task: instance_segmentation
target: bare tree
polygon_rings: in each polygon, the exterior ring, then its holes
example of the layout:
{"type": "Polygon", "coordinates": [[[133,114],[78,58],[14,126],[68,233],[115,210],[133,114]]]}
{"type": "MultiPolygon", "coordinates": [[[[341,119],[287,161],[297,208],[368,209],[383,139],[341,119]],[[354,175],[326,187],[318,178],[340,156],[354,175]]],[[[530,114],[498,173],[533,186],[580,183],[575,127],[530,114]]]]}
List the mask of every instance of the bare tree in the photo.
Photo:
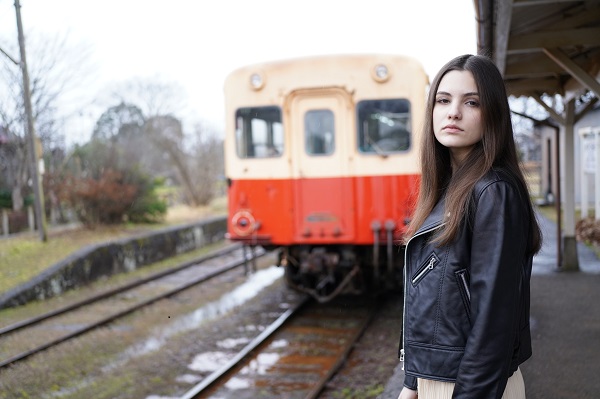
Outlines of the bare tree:
{"type": "Polygon", "coordinates": [[[198,197],[199,204],[207,204],[216,196],[218,187],[217,186],[218,181],[224,176],[224,154],[223,141],[214,130],[207,125],[200,124],[196,124],[194,131],[194,140],[192,145],[190,161],[191,167],[194,172],[194,179],[198,197]]]}
{"type": "MultiPolygon", "coordinates": [[[[88,47],[68,45],[67,36],[51,38],[38,35],[27,35],[28,63],[32,108],[37,133],[41,140],[40,144],[46,153],[56,153],[56,149],[64,146],[64,138],[62,134],[62,121],[70,112],[64,104],[64,99],[85,81],[91,68],[88,61],[89,53],[88,47]]],[[[13,63],[3,59],[0,65],[0,123],[7,138],[7,144],[0,145],[0,170],[3,175],[3,180],[12,193],[13,210],[21,210],[24,204],[24,198],[29,190],[30,171],[28,169],[28,150],[26,135],[25,111],[23,101],[23,82],[20,70],[13,63]]],[[[8,47],[7,52],[16,53],[16,48],[8,47]]]]}
{"type": "Polygon", "coordinates": [[[140,131],[145,122],[145,118],[140,108],[133,104],[121,102],[120,104],[108,108],[100,117],[96,123],[92,135],[92,139],[108,141],[116,140],[120,137],[132,132],[132,127],[137,127],[140,131]]]}
{"type": "Polygon", "coordinates": [[[163,81],[159,77],[134,79],[117,84],[109,90],[108,99],[114,103],[116,101],[129,104],[136,104],[145,116],[145,122],[142,135],[128,137],[129,144],[120,141],[120,148],[131,152],[130,159],[137,159],[145,172],[156,177],[161,177],[180,188],[183,201],[194,206],[207,204],[216,194],[216,182],[223,170],[222,141],[207,127],[199,124],[187,131],[179,116],[184,111],[185,97],[184,90],[177,84],[163,81]]]}
{"type": "Polygon", "coordinates": [[[511,97],[509,100],[513,113],[512,117],[515,139],[522,161],[538,161],[541,155],[541,143],[539,137],[536,137],[536,130],[533,128],[534,124],[534,120],[543,120],[547,118],[548,114],[541,105],[531,98],[527,97],[521,97],[517,98],[511,97]]]}
{"type": "Polygon", "coordinates": [[[118,102],[136,104],[142,111],[146,117],[151,118],[156,116],[173,115],[180,115],[185,107],[186,98],[185,91],[178,83],[166,81],[158,76],[148,78],[136,78],[121,82],[116,83],[108,89],[104,96],[107,103],[113,103],[118,102]]]}
{"type": "Polygon", "coordinates": [[[164,81],[157,77],[152,78],[134,79],[115,85],[110,92],[110,98],[138,105],[146,117],[144,128],[144,140],[135,146],[138,151],[143,151],[140,165],[154,176],[162,176],[180,187],[183,201],[194,206],[206,204],[213,198],[215,191],[216,170],[222,169],[222,160],[218,158],[222,152],[219,142],[207,128],[200,125],[195,126],[192,133],[187,132],[178,116],[184,111],[185,92],[178,84],[164,81]],[[217,161],[217,165],[210,164],[217,161]]]}
{"type": "MultiPolygon", "coordinates": [[[[18,211],[24,208],[24,198],[30,173],[28,159],[28,148],[26,138],[14,131],[16,123],[8,123],[4,122],[4,138],[0,148],[0,170],[2,174],[2,182],[6,185],[5,188],[11,190],[11,197],[14,210],[18,211]]],[[[0,117],[4,118],[4,114],[0,112],[0,117]]]]}
{"type": "MultiPolygon", "coordinates": [[[[181,122],[172,116],[154,116],[148,120],[145,126],[146,134],[155,151],[148,154],[155,154],[163,160],[162,165],[162,172],[165,177],[169,177],[176,181],[182,188],[184,197],[187,203],[193,204],[197,203],[193,180],[188,165],[188,156],[184,147],[185,137],[181,122]]],[[[158,172],[152,165],[156,163],[152,159],[148,159],[149,163],[148,167],[153,169],[158,172]]]]}

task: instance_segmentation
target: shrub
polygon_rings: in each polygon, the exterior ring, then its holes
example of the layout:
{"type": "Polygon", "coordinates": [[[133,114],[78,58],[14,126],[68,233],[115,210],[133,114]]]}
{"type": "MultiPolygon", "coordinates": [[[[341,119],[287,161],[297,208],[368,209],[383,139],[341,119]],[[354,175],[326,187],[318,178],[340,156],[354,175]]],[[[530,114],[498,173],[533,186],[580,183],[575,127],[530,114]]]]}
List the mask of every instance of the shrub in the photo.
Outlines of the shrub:
{"type": "Polygon", "coordinates": [[[12,201],[11,192],[7,190],[0,190],[0,208],[5,208],[12,209],[12,201]]]}
{"type": "Polygon", "coordinates": [[[591,217],[580,219],[576,224],[576,236],[577,240],[596,246],[600,246],[600,223],[591,217]]]}
{"type": "Polygon", "coordinates": [[[126,213],[128,220],[135,223],[153,223],[161,221],[167,213],[167,204],[165,200],[159,198],[157,190],[164,182],[159,179],[151,179],[141,174],[133,174],[132,177],[136,181],[132,183],[139,189],[138,194],[126,213]]]}
{"type": "Polygon", "coordinates": [[[136,171],[131,171],[127,174],[112,170],[106,170],[101,173],[99,178],[67,176],[62,179],[57,190],[60,201],[68,204],[76,213],[79,219],[85,226],[92,227],[99,224],[116,224],[128,221],[136,223],[148,223],[161,221],[167,210],[166,202],[157,197],[156,188],[160,183],[136,171]]]}
{"type": "Polygon", "coordinates": [[[61,199],[68,203],[74,210],[82,223],[89,227],[99,224],[111,224],[123,222],[127,210],[135,200],[138,190],[135,186],[124,182],[121,173],[111,170],[107,170],[101,174],[100,179],[88,178],[79,178],[71,175],[64,178],[59,191],[61,199]]]}

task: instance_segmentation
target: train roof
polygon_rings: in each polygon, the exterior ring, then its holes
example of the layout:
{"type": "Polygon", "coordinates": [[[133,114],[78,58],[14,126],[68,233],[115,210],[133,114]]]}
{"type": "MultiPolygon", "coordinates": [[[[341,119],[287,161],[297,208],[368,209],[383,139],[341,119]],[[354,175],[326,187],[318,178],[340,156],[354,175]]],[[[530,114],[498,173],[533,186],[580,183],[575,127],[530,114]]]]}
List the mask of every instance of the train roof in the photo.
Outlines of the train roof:
{"type": "Polygon", "coordinates": [[[347,83],[349,78],[361,71],[368,70],[375,74],[375,68],[384,64],[392,74],[399,69],[403,71],[414,80],[416,75],[421,76],[427,81],[428,79],[422,64],[415,58],[403,55],[383,54],[342,54],[340,55],[318,55],[277,60],[243,66],[230,72],[225,81],[225,88],[231,85],[239,86],[241,79],[247,79],[254,74],[259,75],[266,81],[274,77],[286,77],[293,76],[294,80],[301,81],[303,85],[312,84],[318,85],[321,81],[330,84],[335,84],[336,78],[341,82],[347,83]],[[319,73],[315,74],[316,69],[319,73]]]}

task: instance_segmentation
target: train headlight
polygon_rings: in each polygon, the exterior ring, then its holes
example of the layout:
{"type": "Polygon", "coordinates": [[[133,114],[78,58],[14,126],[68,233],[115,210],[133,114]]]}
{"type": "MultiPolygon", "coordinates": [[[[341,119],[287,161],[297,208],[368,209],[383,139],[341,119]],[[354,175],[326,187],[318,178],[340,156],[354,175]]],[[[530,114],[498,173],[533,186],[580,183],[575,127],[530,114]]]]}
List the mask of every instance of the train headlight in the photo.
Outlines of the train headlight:
{"type": "Polygon", "coordinates": [[[239,236],[247,236],[253,233],[258,227],[258,225],[253,215],[248,211],[243,210],[238,212],[231,218],[231,226],[235,233],[239,236]]]}
{"type": "Polygon", "coordinates": [[[390,74],[389,70],[387,66],[383,64],[378,64],[373,68],[372,73],[372,75],[374,79],[378,82],[384,82],[388,80],[390,76],[390,74]]]}
{"type": "Polygon", "coordinates": [[[265,82],[262,74],[260,73],[252,73],[250,77],[250,83],[251,87],[255,90],[259,90],[263,87],[265,82]]]}

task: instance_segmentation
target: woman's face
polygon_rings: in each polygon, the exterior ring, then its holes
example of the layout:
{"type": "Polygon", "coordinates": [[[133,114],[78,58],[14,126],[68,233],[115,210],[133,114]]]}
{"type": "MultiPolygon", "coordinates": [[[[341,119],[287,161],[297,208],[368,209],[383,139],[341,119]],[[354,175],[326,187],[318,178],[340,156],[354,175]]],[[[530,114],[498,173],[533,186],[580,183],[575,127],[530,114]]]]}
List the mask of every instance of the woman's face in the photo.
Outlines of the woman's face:
{"type": "Polygon", "coordinates": [[[475,144],[482,139],[483,133],[479,96],[476,84],[471,72],[454,70],[447,73],[442,79],[437,90],[433,112],[433,127],[435,136],[438,142],[450,149],[453,164],[459,164],[464,160],[475,144]]]}

